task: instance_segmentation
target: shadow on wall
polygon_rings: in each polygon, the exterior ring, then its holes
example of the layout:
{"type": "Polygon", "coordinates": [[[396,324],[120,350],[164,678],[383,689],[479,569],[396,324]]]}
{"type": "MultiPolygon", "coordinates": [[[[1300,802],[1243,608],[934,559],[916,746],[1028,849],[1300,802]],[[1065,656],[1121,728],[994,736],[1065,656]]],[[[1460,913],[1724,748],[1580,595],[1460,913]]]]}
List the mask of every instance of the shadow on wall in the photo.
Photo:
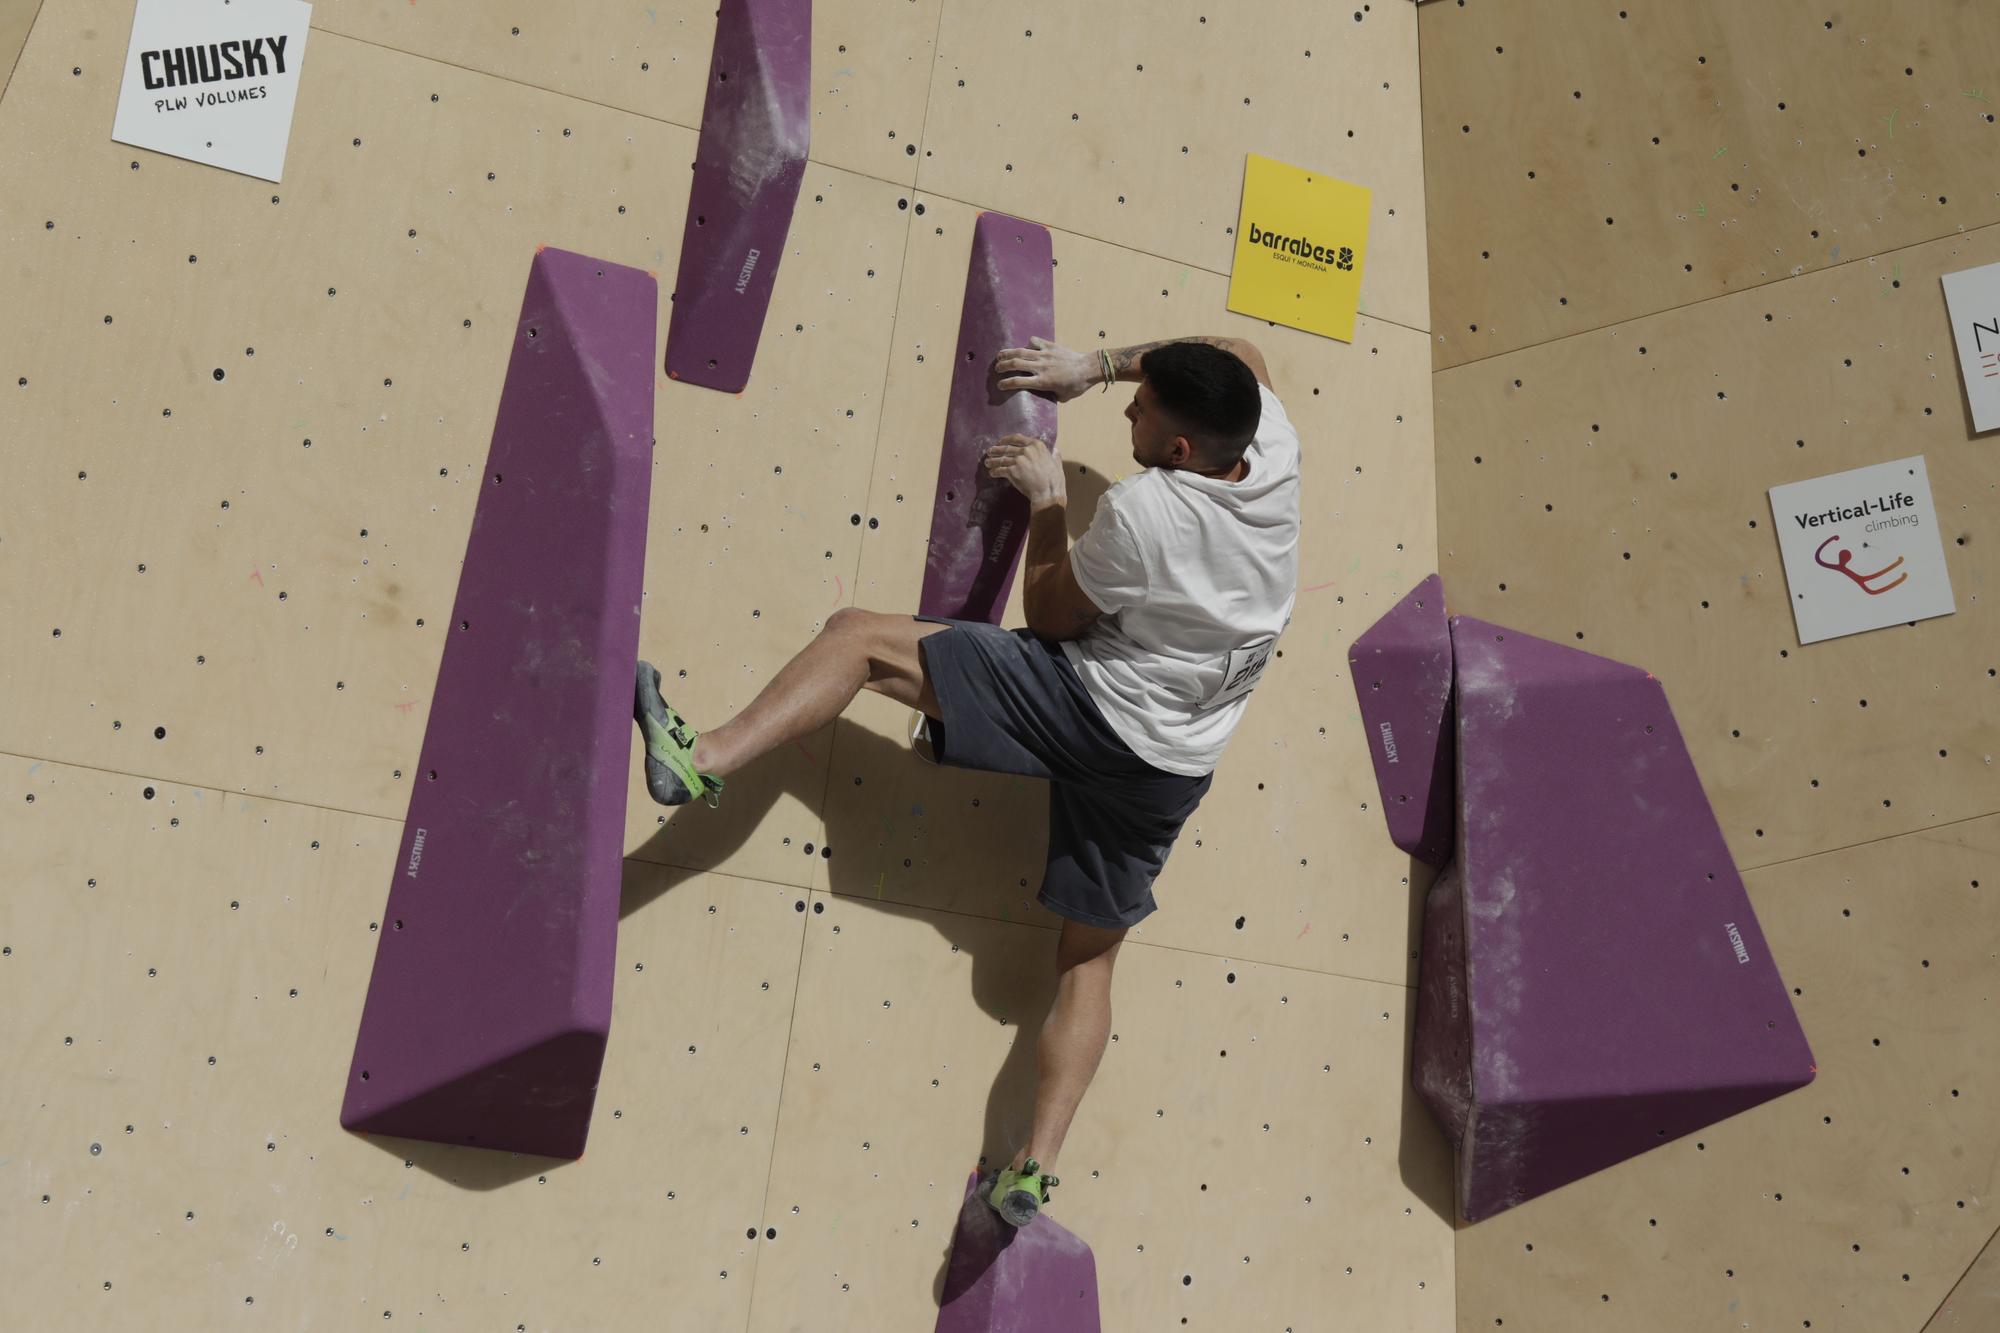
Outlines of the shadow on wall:
{"type": "MultiPolygon", "coordinates": [[[[1020,952],[1010,949],[993,957],[991,924],[961,915],[875,899],[875,883],[859,860],[834,857],[826,862],[831,892],[851,902],[894,917],[922,920],[971,960],[971,995],[980,1010],[1019,1032],[1001,1066],[993,1072],[979,1145],[981,1168],[1009,1162],[1033,1121],[1037,1035],[1053,1002],[1055,989],[1055,929],[1051,925],[1047,972],[1023,971],[1020,952]]],[[[1374,1083],[1392,1079],[1401,1088],[1397,1157],[1402,1184],[1437,1216],[1461,1229],[1455,1211],[1454,1154],[1416,1090],[1411,1078],[1416,1029],[1415,987],[1424,905],[1438,868],[1410,857],[1405,948],[1408,993],[1397,1062],[1393,1068],[1335,1067],[1325,1077],[1374,1083]]],[[[769,757],[745,768],[731,794],[742,796],[730,814],[732,842],[704,848],[723,861],[760,827],[786,789],[769,757]]],[[[870,774],[919,763],[907,746],[860,728],[851,728],[842,741],[841,763],[859,773],[870,774]]],[[[647,890],[627,892],[620,915],[634,915],[659,897],[710,872],[648,862],[647,890]]],[[[828,822],[826,845],[837,847],[873,832],[871,820],[848,818],[828,822]]],[[[952,1236],[947,1227],[941,1240],[933,1297],[943,1302],[952,1236]]],[[[814,775],[788,792],[808,804],[819,797],[824,781],[814,775]]],[[[1021,830],[1023,840],[1046,846],[1046,813],[1021,830]]],[[[1044,785],[1041,779],[996,773],[995,782],[1044,785]]],[[[1191,1060],[1185,1071],[1190,1082],[1211,1077],[1191,1060]]],[[[1316,1197],[1313,1206],[1343,1207],[1340,1197],[1316,1197]]],[[[956,1181],[960,1166],[938,1168],[947,1185],[956,1181]]],[[[562,1159],[538,1159],[554,1170],[570,1165],[562,1159]]],[[[1338,1168],[1316,1174],[1322,1180],[1343,1174],[1338,1168]]],[[[411,1149],[428,1153],[436,1145],[412,1143],[411,1149]]],[[[699,814],[714,819],[724,813],[702,807],[699,814]]],[[[1299,1203],[1310,1188],[1301,1172],[1299,1203]]]]}

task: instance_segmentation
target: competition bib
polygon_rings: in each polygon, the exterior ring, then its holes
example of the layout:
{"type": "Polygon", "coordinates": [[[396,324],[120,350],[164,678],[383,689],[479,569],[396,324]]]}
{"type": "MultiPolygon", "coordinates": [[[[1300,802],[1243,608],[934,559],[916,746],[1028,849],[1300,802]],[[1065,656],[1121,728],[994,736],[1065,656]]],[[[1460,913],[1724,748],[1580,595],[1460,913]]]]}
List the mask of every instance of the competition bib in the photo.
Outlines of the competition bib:
{"type": "Polygon", "coordinates": [[[1233,651],[1229,655],[1221,682],[1213,693],[1197,707],[1205,711],[1240,698],[1252,690],[1263,673],[1276,643],[1276,636],[1233,651]]]}

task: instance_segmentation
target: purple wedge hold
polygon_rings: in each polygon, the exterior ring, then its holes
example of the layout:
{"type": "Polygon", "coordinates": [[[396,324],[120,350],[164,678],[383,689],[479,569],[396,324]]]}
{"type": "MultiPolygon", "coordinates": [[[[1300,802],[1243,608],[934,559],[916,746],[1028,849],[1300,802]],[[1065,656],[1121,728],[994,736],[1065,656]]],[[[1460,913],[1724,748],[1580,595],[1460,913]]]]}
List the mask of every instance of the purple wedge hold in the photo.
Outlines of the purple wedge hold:
{"type": "Polygon", "coordinates": [[[919,614],[998,624],[1005,611],[1029,525],[1029,502],[1008,480],[990,475],[983,464],[987,449],[1012,433],[1056,444],[1056,402],[1047,394],[1002,389],[993,363],[1003,348],[1029,346],[1032,338],[1054,339],[1054,295],[1051,233],[1038,224],[992,212],[980,214],[975,226],[955,353],[919,614]]]}
{"type": "Polygon", "coordinates": [[[952,1242],[943,1295],[933,1333],[1100,1333],[1101,1327],[1094,1255],[1088,1245],[1043,1213],[1018,1230],[1003,1220],[986,1200],[977,1172],[969,1178],[952,1242]]]}
{"type": "Polygon", "coordinates": [[[545,247],[531,265],[444,645],[345,1090],[340,1123],[363,1132],[575,1159],[584,1149],[609,1030],[632,740],[630,677],[637,658],[654,412],[657,282],[648,272],[545,247]]]}
{"type": "Polygon", "coordinates": [[[675,285],[664,369],[671,379],[733,393],[742,391],[749,380],[806,167],[810,133],[812,7],[809,0],[723,0],[718,12],[703,117],[675,285]]]}

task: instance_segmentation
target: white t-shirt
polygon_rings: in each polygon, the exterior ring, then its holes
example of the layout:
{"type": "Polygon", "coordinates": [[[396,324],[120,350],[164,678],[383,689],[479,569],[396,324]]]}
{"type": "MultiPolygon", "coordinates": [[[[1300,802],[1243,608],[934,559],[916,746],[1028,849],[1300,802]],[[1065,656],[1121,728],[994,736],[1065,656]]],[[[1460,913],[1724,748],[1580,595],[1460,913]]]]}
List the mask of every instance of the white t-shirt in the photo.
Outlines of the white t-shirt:
{"type": "Polygon", "coordinates": [[[1140,758],[1165,771],[1197,777],[1212,773],[1291,614],[1297,591],[1297,545],[1300,520],[1299,438],[1276,394],[1260,384],[1262,414],[1255,438],[1244,454],[1249,473],[1233,483],[1178,470],[1148,468],[1115,484],[1101,499],[1091,525],[1069,552],[1077,584],[1105,614],[1081,637],[1061,647],[1111,727],[1140,758]]]}

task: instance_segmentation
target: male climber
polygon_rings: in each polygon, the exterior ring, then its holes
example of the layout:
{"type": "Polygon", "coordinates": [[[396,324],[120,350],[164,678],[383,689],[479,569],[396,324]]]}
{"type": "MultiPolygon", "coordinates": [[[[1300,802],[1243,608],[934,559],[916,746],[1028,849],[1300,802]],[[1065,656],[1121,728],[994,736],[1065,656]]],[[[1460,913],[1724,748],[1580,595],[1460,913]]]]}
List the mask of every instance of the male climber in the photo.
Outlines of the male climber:
{"type": "Polygon", "coordinates": [[[657,802],[677,806],[699,794],[715,807],[727,774],[830,723],[864,687],[920,710],[935,763],[1049,780],[1049,855],[1038,901],[1063,918],[1057,950],[1057,995],[1039,1036],[1034,1121],[1029,1142],[984,1188],[993,1207],[1014,1227],[1029,1223],[1059,1180],[1048,1173],[1108,1041],[1112,964],[1127,929],[1156,909],[1151,888],[1185,822],[1198,805],[1296,600],[1300,444],[1255,346],[1214,336],[1082,353],[1036,338],[1031,347],[1002,349],[994,363],[1005,390],[1043,392],[1067,402],[1099,383],[1137,382],[1127,416],[1138,471],[1104,493],[1088,530],[1069,548],[1063,466],[1043,441],[1012,435],[989,448],[984,466],[1025,494],[1031,509],[1024,589],[1028,628],[1008,631],[984,622],[836,609],[818,636],[732,721],[697,733],[659,695],[660,672],[639,662],[635,714],[645,736],[647,784],[657,802]]]}

